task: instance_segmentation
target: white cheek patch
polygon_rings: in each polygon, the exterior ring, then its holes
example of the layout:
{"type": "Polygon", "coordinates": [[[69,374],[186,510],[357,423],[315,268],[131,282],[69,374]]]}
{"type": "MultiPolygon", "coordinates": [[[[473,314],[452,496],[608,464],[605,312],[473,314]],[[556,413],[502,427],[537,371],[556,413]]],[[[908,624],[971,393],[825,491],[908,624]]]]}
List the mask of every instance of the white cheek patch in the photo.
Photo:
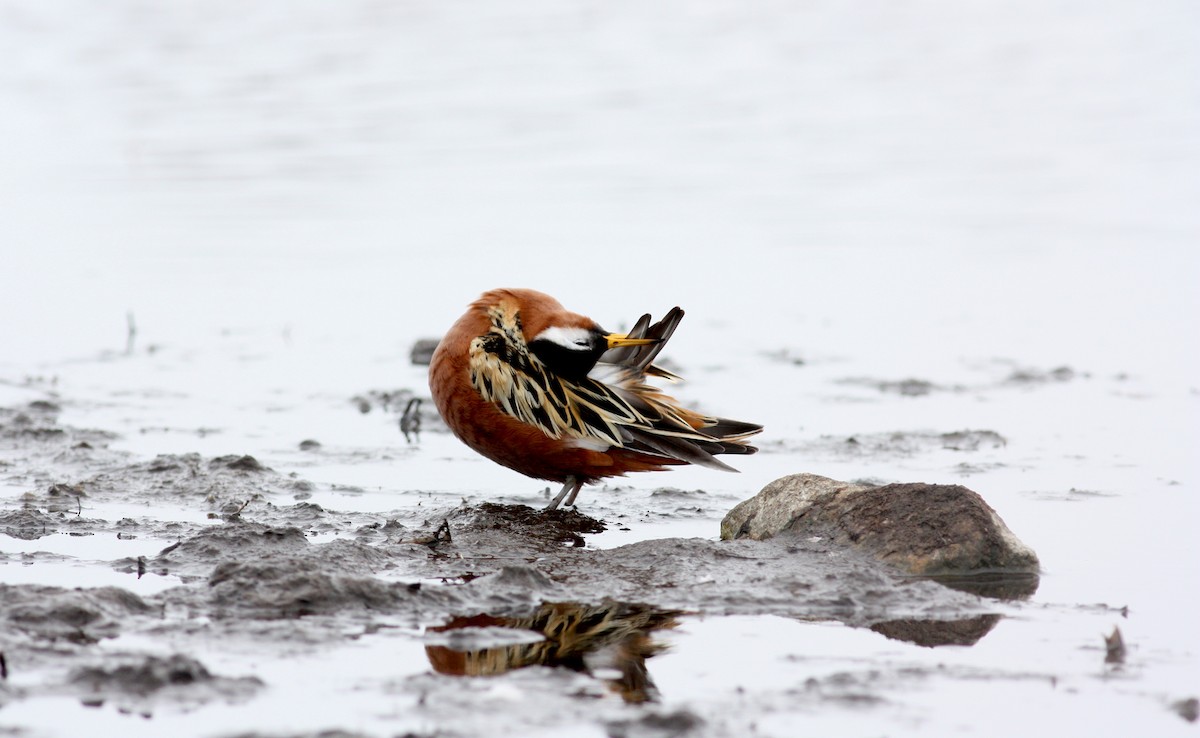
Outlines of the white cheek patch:
{"type": "Polygon", "coordinates": [[[537,335],[534,340],[546,340],[571,350],[586,351],[591,349],[591,333],[585,329],[577,327],[550,326],[537,335]]]}

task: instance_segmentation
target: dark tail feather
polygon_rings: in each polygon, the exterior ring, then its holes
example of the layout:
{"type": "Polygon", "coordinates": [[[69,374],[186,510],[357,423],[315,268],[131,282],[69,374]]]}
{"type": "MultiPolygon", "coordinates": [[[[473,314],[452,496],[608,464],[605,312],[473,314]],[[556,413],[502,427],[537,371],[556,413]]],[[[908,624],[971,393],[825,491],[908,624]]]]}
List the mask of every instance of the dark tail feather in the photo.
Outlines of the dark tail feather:
{"type": "Polygon", "coordinates": [[[748,455],[756,453],[759,449],[755,446],[741,443],[726,442],[721,444],[722,450],[715,453],[726,454],[733,454],[748,455]]]}
{"type": "Polygon", "coordinates": [[[654,339],[656,343],[640,346],[623,347],[609,350],[601,357],[600,362],[629,367],[646,373],[652,362],[667,343],[682,319],[684,313],[679,307],[675,307],[656,323],[650,326],[650,314],[643,315],[635,324],[627,335],[632,338],[647,338],[654,339]]]}
{"type": "Polygon", "coordinates": [[[713,418],[715,422],[711,425],[706,425],[698,429],[700,432],[718,439],[739,438],[755,434],[763,429],[762,425],[723,418],[713,418]]]}
{"type": "MultiPolygon", "coordinates": [[[[714,456],[720,454],[753,454],[758,450],[745,439],[761,431],[762,425],[716,417],[711,417],[685,410],[666,397],[657,402],[618,382],[613,388],[646,419],[650,426],[622,426],[622,436],[627,448],[674,460],[729,471],[737,471],[714,456]],[[671,409],[670,418],[656,406],[661,402],[663,408],[671,409]]],[[[643,315],[628,333],[630,338],[649,338],[655,341],[650,344],[612,349],[602,355],[599,362],[621,367],[632,374],[625,375],[639,381],[643,374],[678,381],[677,376],[652,364],[673,334],[684,316],[684,311],[675,306],[660,321],[650,324],[650,314],[643,315]]]]}
{"type": "MultiPolygon", "coordinates": [[[[626,366],[634,365],[639,352],[648,347],[636,346],[628,346],[609,350],[601,356],[599,361],[603,363],[626,366]]],[[[640,338],[645,337],[645,333],[649,325],[651,316],[647,313],[640,317],[633,327],[627,334],[629,338],[640,338]]]]}
{"type": "Polygon", "coordinates": [[[633,442],[628,446],[638,450],[648,450],[652,453],[693,464],[726,471],[738,471],[715,458],[711,452],[721,453],[723,444],[695,441],[675,436],[658,435],[653,433],[637,430],[630,432],[633,442]],[[713,452],[702,448],[701,444],[711,447],[713,452]]]}

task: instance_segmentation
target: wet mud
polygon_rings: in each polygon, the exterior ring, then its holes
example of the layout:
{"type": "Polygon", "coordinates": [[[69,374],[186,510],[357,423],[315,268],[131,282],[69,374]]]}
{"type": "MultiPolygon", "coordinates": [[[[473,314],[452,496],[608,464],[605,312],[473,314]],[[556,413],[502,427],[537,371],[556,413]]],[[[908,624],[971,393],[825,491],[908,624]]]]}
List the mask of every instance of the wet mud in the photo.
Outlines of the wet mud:
{"type": "Polygon", "coordinates": [[[943,432],[921,431],[901,431],[835,436],[825,435],[807,440],[776,441],[764,443],[765,449],[803,454],[809,458],[856,459],[892,459],[908,458],[940,450],[969,453],[980,450],[1004,448],[1008,441],[996,431],[984,429],[962,429],[943,432]]]}
{"type": "Polygon", "coordinates": [[[167,657],[137,656],[109,658],[103,664],[75,668],[69,674],[66,682],[69,689],[81,695],[81,699],[89,706],[99,707],[107,700],[127,703],[131,709],[145,710],[157,700],[186,704],[200,704],[215,699],[237,702],[249,699],[264,685],[256,677],[228,678],[216,676],[195,659],[182,655],[176,654],[167,657]]]}
{"type": "MultiPolygon", "coordinates": [[[[864,552],[821,536],[781,535],[769,540],[651,539],[608,549],[589,548],[587,537],[615,524],[573,509],[551,511],[494,503],[406,508],[380,513],[328,509],[307,500],[315,485],[294,474],[279,473],[251,456],[164,455],[147,460],[109,449],[110,433],[60,425],[54,403],[36,403],[19,409],[0,409],[0,473],[26,490],[18,503],[0,512],[0,536],[46,546],[46,550],[0,554],[10,566],[79,565],[105,568],[129,583],[123,586],[0,585],[0,649],[9,678],[0,681],[0,706],[46,696],[69,696],[88,707],[108,706],[135,715],[248,703],[276,685],[257,673],[252,660],[231,656],[246,647],[268,661],[306,650],[332,649],[391,629],[421,643],[425,662],[399,664],[381,694],[418,700],[427,718],[446,727],[428,735],[478,735],[490,693],[485,678],[506,675],[511,685],[547,696],[533,719],[600,724],[609,736],[724,735],[729,731],[688,710],[662,708],[654,676],[656,659],[679,624],[712,617],[775,617],[802,623],[838,623],[923,647],[974,645],[995,627],[1007,607],[995,596],[1025,597],[1029,591],[979,590],[906,575],[864,552]],[[63,537],[151,545],[144,554],[93,560],[53,552],[63,537]],[[647,711],[629,714],[601,700],[607,695],[647,711]]],[[[870,703],[882,700],[872,684],[829,682],[803,698],[870,703]]],[[[985,431],[934,435],[921,442],[965,448],[1004,442],[997,434],[985,431]]],[[[703,493],[664,488],[655,497],[691,506],[712,504],[703,493]]],[[[529,718],[506,718],[511,729],[529,718]]]]}
{"type": "MultiPolygon", "coordinates": [[[[859,376],[847,377],[836,380],[836,384],[848,387],[861,387],[875,390],[882,394],[906,397],[922,397],[934,394],[947,393],[959,394],[970,393],[980,393],[1000,389],[1025,388],[1090,379],[1091,375],[1068,366],[1048,368],[1026,366],[1014,361],[997,359],[977,368],[991,376],[989,380],[971,384],[959,383],[944,383],[922,378],[885,379],[859,376]]],[[[797,365],[802,366],[805,362],[793,361],[797,365]]],[[[787,357],[775,356],[781,360],[787,357]]]]}

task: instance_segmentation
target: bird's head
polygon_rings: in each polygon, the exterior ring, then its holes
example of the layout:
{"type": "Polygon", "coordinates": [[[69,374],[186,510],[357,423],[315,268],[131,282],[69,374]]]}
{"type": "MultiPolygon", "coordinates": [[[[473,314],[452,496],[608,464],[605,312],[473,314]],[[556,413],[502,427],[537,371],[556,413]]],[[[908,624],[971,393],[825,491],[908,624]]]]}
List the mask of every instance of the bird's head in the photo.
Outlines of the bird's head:
{"type": "Polygon", "coordinates": [[[557,300],[543,293],[527,289],[497,289],[485,293],[473,306],[487,316],[490,326],[483,338],[485,347],[515,364],[532,356],[552,372],[565,379],[576,381],[583,379],[607,350],[615,348],[656,343],[655,339],[635,338],[606,331],[590,318],[566,310],[557,300]]]}

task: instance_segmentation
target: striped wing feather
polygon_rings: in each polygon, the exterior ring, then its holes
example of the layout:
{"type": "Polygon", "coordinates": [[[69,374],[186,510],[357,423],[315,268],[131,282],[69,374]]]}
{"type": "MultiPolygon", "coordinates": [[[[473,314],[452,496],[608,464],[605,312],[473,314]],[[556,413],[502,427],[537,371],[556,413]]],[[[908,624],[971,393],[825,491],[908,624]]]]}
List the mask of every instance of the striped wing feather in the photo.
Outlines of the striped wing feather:
{"type": "Polygon", "coordinates": [[[533,356],[526,354],[518,367],[483,349],[478,338],[471,346],[471,382],[485,398],[497,404],[505,413],[539,427],[551,438],[575,438],[602,442],[610,446],[728,471],[735,471],[713,456],[724,453],[749,454],[758,450],[744,440],[762,429],[759,425],[703,415],[679,406],[675,400],[644,381],[647,375],[677,381],[678,376],[652,363],[682,319],[683,311],[675,307],[661,320],[651,326],[649,314],[642,316],[629,333],[630,337],[656,339],[652,344],[616,348],[606,352],[586,379],[575,383],[552,374],[533,356]]]}
{"type": "MultiPolygon", "coordinates": [[[[620,440],[616,446],[712,468],[735,471],[713,456],[724,453],[748,454],[757,451],[744,440],[762,430],[760,425],[703,415],[679,406],[674,399],[643,381],[647,375],[678,381],[676,375],[652,363],[677,328],[684,314],[678,306],[652,326],[648,314],[641,317],[627,335],[632,338],[653,338],[656,343],[613,349],[605,353],[587,381],[571,387],[578,389],[577,397],[587,405],[589,417],[594,414],[604,419],[605,437],[612,438],[610,430],[617,429],[620,440]]],[[[557,378],[551,378],[564,384],[571,384],[557,378]]]]}

